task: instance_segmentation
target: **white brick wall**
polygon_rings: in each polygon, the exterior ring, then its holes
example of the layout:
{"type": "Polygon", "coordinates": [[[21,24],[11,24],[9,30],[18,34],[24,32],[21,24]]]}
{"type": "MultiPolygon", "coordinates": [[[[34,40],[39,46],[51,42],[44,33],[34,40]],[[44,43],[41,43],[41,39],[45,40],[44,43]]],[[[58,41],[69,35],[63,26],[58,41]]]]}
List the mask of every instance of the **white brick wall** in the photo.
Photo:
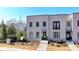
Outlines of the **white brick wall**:
{"type": "Polygon", "coordinates": [[[79,40],[77,38],[77,32],[79,32],[79,26],[77,26],[77,20],[79,20],[79,14],[73,14],[73,40],[75,41],[79,40]]]}
{"type": "Polygon", "coordinates": [[[47,36],[51,39],[53,39],[53,32],[57,31],[60,32],[60,39],[57,39],[60,40],[61,39],[66,40],[66,28],[67,30],[66,23],[67,21],[71,21],[71,27],[70,27],[72,30],[72,40],[75,41],[77,40],[77,32],[79,32],[79,27],[77,27],[77,20],[79,20],[79,14],[62,14],[58,15],[43,15],[29,16],[27,18],[27,39],[30,40],[29,36],[29,32],[32,31],[33,32],[33,36],[32,40],[41,40],[42,34],[42,30],[45,29],[47,32],[47,36]],[[53,30],[53,21],[60,21],[60,30],[53,30]],[[40,38],[37,39],[36,36],[36,32],[40,32],[40,38]],[[33,22],[33,26],[31,29],[29,26],[29,22],[32,21],[33,22]],[[46,27],[44,28],[43,25],[43,21],[46,21],[46,27]],[[40,22],[39,23],[39,27],[36,27],[36,21],[40,22]]]}

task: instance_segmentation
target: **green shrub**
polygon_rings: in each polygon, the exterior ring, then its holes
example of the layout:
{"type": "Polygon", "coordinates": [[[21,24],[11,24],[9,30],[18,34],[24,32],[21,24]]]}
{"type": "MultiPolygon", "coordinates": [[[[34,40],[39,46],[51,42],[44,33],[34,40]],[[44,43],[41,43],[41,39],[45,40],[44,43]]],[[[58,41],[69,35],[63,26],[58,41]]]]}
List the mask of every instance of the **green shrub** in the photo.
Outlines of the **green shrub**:
{"type": "Polygon", "coordinates": [[[26,32],[22,32],[21,31],[17,32],[17,36],[16,34],[17,40],[20,40],[21,36],[24,36],[25,40],[26,38],[26,32]]]}
{"type": "Polygon", "coordinates": [[[42,40],[48,40],[48,37],[46,36],[42,36],[42,40]]]}

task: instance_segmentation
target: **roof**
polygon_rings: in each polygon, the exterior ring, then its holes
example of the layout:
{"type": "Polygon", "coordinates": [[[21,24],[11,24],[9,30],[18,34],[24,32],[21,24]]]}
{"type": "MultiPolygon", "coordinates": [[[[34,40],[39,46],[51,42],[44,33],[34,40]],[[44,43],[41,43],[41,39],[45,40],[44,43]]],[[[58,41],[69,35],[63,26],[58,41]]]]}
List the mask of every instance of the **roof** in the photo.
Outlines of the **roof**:
{"type": "Polygon", "coordinates": [[[75,12],[72,14],[79,14],[79,12],[75,12]]]}
{"type": "Polygon", "coordinates": [[[49,14],[45,14],[41,15],[30,15],[26,17],[38,16],[56,16],[67,15],[72,15],[70,14],[55,14],[47,15],[49,14]]]}

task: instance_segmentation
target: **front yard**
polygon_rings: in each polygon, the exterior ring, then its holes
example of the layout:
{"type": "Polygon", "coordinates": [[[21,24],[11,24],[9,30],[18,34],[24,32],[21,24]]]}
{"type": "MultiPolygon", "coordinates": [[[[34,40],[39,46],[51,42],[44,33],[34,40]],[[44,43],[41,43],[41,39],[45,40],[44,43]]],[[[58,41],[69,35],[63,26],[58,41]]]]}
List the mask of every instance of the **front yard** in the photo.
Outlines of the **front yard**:
{"type": "Polygon", "coordinates": [[[54,45],[55,44],[51,45],[53,44],[48,44],[48,46],[47,50],[50,51],[71,51],[71,49],[67,46],[68,45],[64,46],[61,44],[57,44],[57,43],[54,45]]]}
{"type": "Polygon", "coordinates": [[[38,48],[39,44],[40,43],[34,42],[35,43],[28,42],[30,43],[26,43],[23,45],[20,43],[13,45],[8,44],[4,43],[0,43],[0,47],[4,47],[11,48],[16,48],[29,50],[36,50],[38,48]]]}

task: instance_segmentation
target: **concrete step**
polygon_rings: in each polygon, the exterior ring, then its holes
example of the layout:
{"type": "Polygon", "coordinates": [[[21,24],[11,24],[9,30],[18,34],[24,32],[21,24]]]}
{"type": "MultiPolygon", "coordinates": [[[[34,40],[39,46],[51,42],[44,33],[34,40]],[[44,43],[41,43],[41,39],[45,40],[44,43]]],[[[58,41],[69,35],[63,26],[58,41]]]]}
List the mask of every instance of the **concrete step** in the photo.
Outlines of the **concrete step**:
{"type": "Polygon", "coordinates": [[[72,45],[74,45],[73,41],[67,41],[67,44],[72,45]]]}
{"type": "Polygon", "coordinates": [[[69,48],[73,51],[79,51],[79,49],[74,45],[73,41],[67,41],[66,43],[68,44],[69,48]]]}

